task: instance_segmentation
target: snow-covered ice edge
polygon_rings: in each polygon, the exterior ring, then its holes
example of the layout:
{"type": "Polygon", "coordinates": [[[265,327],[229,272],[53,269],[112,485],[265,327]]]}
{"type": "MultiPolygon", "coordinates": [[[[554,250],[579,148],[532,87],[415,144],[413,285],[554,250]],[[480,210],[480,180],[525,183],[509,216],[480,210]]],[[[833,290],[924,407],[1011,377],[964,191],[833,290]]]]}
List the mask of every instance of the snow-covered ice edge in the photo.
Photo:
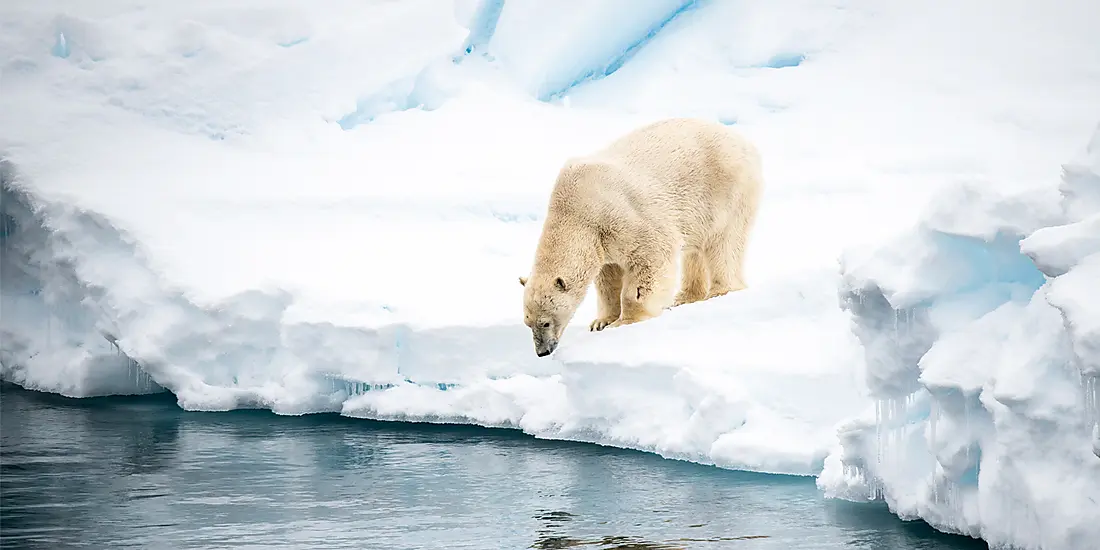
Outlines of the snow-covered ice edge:
{"type": "Polygon", "coordinates": [[[49,202],[24,189],[12,164],[3,163],[3,278],[0,330],[5,342],[0,368],[3,378],[29,388],[76,397],[173,392],[182,408],[191,410],[268,409],[280,414],[328,412],[373,419],[467,423],[520,429],[538,437],[578,440],[655,452],[663,456],[762,472],[815,476],[834,440],[834,424],[857,411],[860,400],[856,348],[833,297],[838,278],[827,272],[769,283],[702,305],[682,307],[649,324],[593,334],[575,326],[553,360],[534,357],[528,331],[518,319],[510,323],[444,327],[382,322],[356,326],[291,320],[284,315],[293,300],[290,293],[250,291],[210,305],[198,305],[170,287],[148,266],[139,246],[104,217],[65,203],[49,202]],[[824,392],[839,398],[821,403],[811,398],[824,392]]]}
{"type": "Polygon", "coordinates": [[[818,483],[828,496],[855,500],[884,499],[899,517],[924,519],[939,530],[982,538],[996,548],[1088,548],[1100,539],[1100,293],[1100,126],[1080,159],[1065,165],[1061,184],[1003,195],[995,185],[975,183],[954,187],[940,196],[917,229],[874,250],[853,251],[845,257],[841,298],[865,351],[868,384],[877,400],[874,410],[840,428],[840,446],[830,456],[818,483]]]}

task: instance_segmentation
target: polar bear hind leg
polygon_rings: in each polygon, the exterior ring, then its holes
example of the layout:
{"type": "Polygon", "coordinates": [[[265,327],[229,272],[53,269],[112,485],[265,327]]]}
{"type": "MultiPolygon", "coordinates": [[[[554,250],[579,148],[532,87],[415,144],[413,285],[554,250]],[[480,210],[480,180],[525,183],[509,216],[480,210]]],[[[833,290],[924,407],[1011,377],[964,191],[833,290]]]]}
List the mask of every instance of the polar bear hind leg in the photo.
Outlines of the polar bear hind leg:
{"type": "Polygon", "coordinates": [[[745,226],[751,225],[752,219],[740,219],[730,224],[735,229],[721,232],[710,239],[705,248],[704,252],[711,276],[710,287],[706,299],[722,296],[728,293],[746,289],[743,270],[744,254],[746,246],[746,233],[745,226]]]}
{"type": "Polygon", "coordinates": [[[681,255],[681,288],[674,301],[673,307],[703,300],[707,297],[710,277],[707,260],[704,256],[703,251],[696,248],[685,248],[681,255]]]}

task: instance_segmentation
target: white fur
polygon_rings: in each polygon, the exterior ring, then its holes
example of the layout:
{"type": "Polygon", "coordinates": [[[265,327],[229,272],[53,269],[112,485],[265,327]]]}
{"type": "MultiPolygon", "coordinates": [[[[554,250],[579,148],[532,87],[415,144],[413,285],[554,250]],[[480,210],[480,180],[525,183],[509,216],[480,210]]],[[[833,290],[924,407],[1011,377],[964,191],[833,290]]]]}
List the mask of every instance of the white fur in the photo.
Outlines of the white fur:
{"type": "Polygon", "coordinates": [[[594,281],[598,297],[598,316],[589,327],[594,330],[634,323],[658,316],[667,307],[707,299],[745,288],[743,262],[748,239],[755,221],[762,188],[762,162],[755,146],[732,130],[716,122],[676,117],[640,127],[591,155],[569,159],[561,169],[553,189],[530,277],[523,278],[525,323],[532,328],[538,351],[553,347],[594,281]],[[678,253],[683,273],[678,294],[675,287],[678,253]]]}

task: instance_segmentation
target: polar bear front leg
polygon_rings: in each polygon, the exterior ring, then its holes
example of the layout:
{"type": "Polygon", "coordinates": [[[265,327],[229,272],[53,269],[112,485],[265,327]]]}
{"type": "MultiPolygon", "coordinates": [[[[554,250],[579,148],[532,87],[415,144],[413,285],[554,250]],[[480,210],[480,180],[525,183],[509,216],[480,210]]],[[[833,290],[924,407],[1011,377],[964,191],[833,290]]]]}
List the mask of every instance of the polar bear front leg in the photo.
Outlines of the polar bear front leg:
{"type": "Polygon", "coordinates": [[[621,296],[624,272],[621,266],[614,264],[604,264],[596,277],[595,284],[597,299],[597,317],[590,325],[590,331],[600,331],[612,324],[621,316],[621,296]]]}
{"type": "Polygon", "coordinates": [[[618,320],[611,324],[612,328],[644,321],[659,316],[663,310],[671,306],[674,300],[675,289],[673,284],[677,275],[676,264],[670,255],[653,262],[639,262],[628,267],[624,276],[621,294],[621,314],[618,320]]]}

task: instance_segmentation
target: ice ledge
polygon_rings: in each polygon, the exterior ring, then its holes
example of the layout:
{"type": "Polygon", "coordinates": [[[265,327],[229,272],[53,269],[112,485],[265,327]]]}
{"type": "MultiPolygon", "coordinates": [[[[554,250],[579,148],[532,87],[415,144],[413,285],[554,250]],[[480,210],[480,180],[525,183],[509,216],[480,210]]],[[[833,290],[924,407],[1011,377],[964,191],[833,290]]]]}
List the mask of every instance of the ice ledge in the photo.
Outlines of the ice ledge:
{"type": "MultiPolygon", "coordinates": [[[[139,364],[121,349],[107,326],[101,323],[96,301],[103,298],[105,290],[82,280],[72,259],[63,254],[50,254],[51,249],[65,246],[65,238],[52,232],[49,212],[35,203],[17,181],[18,175],[10,162],[0,158],[0,312],[0,377],[30,389],[53,392],[72,397],[158,393],[164,391],[139,364]]],[[[89,229],[102,225],[103,221],[89,217],[89,229]]]]}
{"type": "MultiPolygon", "coordinates": [[[[868,367],[867,382],[879,403],[838,430],[840,445],[827,459],[818,483],[829,498],[885,501],[900,518],[920,518],[943,531],[983,538],[994,547],[1089,549],[1100,537],[1100,427],[1097,387],[1100,379],[1100,312],[1093,298],[1100,271],[1096,226],[1100,206],[1100,148],[1090,145],[1084,162],[1066,166],[1061,185],[1004,196],[992,187],[966,183],[944,192],[917,229],[874,250],[848,254],[843,262],[842,307],[851,314],[853,332],[862,344],[868,367]]],[[[1099,127],[1093,143],[1100,143],[1099,127]]]]}
{"type": "Polygon", "coordinates": [[[261,407],[284,415],[337,411],[349,416],[469,423],[517,428],[541,436],[617,445],[730,468],[801,475],[816,475],[833,441],[836,422],[857,412],[864,397],[856,377],[857,351],[834,299],[836,274],[827,272],[768,282],[723,298],[675,309],[652,322],[591,334],[579,319],[552,360],[539,359],[533,353],[528,329],[519,322],[460,326],[432,326],[390,321],[358,325],[296,320],[287,313],[297,297],[284,289],[248,290],[201,306],[165,282],[126,231],[101,215],[27,192],[12,174],[4,180],[3,281],[5,312],[1,378],[24,386],[76,396],[171,391],[182,408],[212,411],[261,407]],[[18,289],[36,290],[33,303],[20,296],[18,289]],[[9,316],[8,300],[26,309],[9,316]],[[38,358],[43,350],[61,350],[44,361],[38,358]]]}

